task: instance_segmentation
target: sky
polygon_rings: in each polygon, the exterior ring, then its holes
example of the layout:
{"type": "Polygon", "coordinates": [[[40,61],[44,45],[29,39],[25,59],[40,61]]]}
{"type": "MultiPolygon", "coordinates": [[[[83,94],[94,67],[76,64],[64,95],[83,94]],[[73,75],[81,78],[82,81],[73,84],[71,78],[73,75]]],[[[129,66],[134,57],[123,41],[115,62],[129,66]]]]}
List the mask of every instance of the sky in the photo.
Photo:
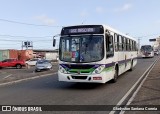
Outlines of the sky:
{"type": "Polygon", "coordinates": [[[152,44],[148,39],[160,37],[160,12],[159,14],[160,9],[159,4],[160,6],[160,0],[0,0],[0,49],[21,49],[22,41],[33,41],[33,49],[55,49],[58,47],[58,43],[59,37],[56,37],[57,41],[57,46],[55,47],[52,46],[52,42],[53,36],[59,34],[63,26],[69,26],[85,24],[104,24],[112,27],[117,30],[121,32],[129,35],[137,39],[140,38],[140,44],[143,45],[148,44],[152,44]]]}

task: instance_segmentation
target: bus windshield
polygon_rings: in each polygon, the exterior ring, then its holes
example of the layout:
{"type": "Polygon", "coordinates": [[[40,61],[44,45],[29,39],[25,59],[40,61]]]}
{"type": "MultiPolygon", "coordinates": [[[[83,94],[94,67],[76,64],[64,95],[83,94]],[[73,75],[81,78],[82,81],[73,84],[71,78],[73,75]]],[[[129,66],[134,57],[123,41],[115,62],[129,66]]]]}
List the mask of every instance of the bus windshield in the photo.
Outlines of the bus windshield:
{"type": "Polygon", "coordinates": [[[102,60],[104,56],[104,37],[101,35],[87,35],[83,36],[67,36],[61,37],[60,41],[59,56],[59,57],[61,61],[72,62],[77,62],[81,63],[88,62],[94,62],[102,60]]]}

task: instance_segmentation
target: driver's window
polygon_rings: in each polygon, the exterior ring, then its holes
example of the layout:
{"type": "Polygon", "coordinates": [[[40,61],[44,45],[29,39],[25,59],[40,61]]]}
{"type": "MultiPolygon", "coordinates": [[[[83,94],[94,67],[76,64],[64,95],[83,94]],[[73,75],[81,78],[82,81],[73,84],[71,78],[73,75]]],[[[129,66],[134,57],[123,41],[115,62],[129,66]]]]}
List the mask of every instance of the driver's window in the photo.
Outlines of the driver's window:
{"type": "Polygon", "coordinates": [[[111,35],[106,35],[106,57],[112,57],[114,54],[113,41],[113,36],[111,35]]]}

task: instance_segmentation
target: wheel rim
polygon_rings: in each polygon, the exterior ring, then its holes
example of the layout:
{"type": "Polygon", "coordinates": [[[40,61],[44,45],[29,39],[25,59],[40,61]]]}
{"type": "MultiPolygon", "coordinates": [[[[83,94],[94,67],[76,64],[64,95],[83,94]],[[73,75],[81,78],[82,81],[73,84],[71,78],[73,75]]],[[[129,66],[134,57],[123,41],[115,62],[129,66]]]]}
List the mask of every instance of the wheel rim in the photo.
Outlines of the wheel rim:
{"type": "Polygon", "coordinates": [[[21,69],[21,65],[17,65],[18,70],[20,67],[21,69]]]}

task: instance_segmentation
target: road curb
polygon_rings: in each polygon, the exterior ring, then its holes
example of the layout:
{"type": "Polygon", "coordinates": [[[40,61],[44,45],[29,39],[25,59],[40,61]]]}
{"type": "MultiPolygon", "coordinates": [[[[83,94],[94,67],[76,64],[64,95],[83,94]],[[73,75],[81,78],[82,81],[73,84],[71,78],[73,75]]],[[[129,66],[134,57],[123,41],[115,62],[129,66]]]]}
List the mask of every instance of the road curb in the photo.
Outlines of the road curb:
{"type": "MultiPolygon", "coordinates": [[[[129,105],[132,101],[134,98],[134,97],[139,90],[146,79],[148,75],[153,68],[156,64],[156,63],[160,58],[159,56],[148,68],[137,81],[131,88],[123,97],[123,98],[114,106],[119,107],[122,105],[128,107],[125,105],[129,105]]],[[[118,111],[112,111],[108,114],[112,114],[119,113],[123,114],[125,111],[120,111],[122,112],[118,111]]]]}
{"type": "Polygon", "coordinates": [[[45,74],[41,75],[28,78],[26,78],[14,81],[3,83],[0,84],[0,86],[10,85],[13,84],[18,83],[24,81],[35,79],[47,76],[57,74],[57,72],[55,72],[53,73],[45,74]]]}

